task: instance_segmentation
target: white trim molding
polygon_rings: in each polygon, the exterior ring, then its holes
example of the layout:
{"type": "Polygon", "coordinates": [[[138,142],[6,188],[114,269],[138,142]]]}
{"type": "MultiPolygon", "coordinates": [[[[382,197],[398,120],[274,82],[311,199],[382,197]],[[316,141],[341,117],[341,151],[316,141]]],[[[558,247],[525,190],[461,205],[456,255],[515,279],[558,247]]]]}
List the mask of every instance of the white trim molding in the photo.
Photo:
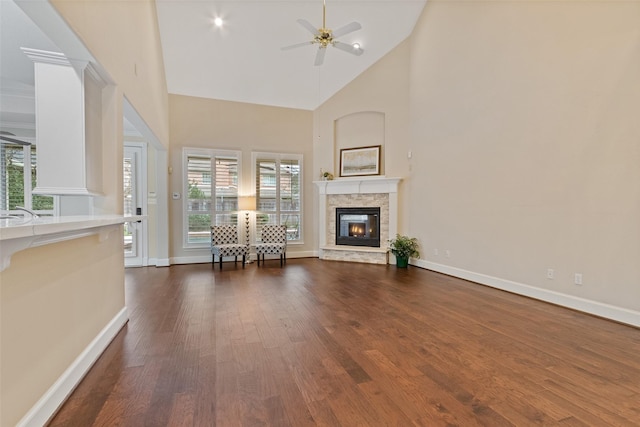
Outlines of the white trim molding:
{"type": "Polygon", "coordinates": [[[44,63],[48,63],[58,65],[71,66],[72,64],[68,58],[64,54],[60,52],[55,52],[47,51],[22,47],[20,48],[26,56],[34,62],[44,63]]]}
{"type": "Polygon", "coordinates": [[[71,393],[122,328],[128,321],[127,307],[123,307],[116,315],[102,330],[56,381],[17,424],[17,427],[41,426],[46,424],[71,393]]]}
{"type": "Polygon", "coordinates": [[[318,186],[320,195],[329,194],[364,194],[387,193],[397,193],[399,184],[402,178],[388,178],[384,176],[374,176],[376,177],[340,178],[334,180],[320,181],[313,181],[318,186]]]}
{"type": "Polygon", "coordinates": [[[540,288],[458,268],[440,264],[418,259],[411,259],[411,264],[423,268],[498,289],[561,306],[640,328],[640,312],[599,302],[540,288]]]}

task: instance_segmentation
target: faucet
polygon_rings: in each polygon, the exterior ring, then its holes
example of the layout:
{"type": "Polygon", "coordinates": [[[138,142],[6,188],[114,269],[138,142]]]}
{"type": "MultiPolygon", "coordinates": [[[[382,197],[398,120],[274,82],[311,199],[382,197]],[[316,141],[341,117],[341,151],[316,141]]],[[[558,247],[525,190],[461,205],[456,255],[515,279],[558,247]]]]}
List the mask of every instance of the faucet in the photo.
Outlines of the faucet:
{"type": "Polygon", "coordinates": [[[26,212],[30,214],[32,218],[39,218],[39,216],[37,213],[30,209],[20,206],[15,206],[15,210],[20,210],[26,212]]]}

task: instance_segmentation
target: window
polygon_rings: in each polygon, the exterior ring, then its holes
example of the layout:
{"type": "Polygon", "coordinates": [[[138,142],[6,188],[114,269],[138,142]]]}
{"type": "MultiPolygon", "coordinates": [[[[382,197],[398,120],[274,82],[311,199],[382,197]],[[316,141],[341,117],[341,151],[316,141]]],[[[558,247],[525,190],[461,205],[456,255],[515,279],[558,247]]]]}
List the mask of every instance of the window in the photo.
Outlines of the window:
{"type": "Polygon", "coordinates": [[[210,225],[237,224],[238,173],[240,169],[240,152],[223,150],[185,149],[183,153],[185,174],[184,203],[185,247],[199,247],[210,246],[210,225]]]}
{"type": "Polygon", "coordinates": [[[14,211],[16,206],[22,206],[33,210],[42,215],[54,215],[54,200],[53,196],[33,195],[32,190],[36,184],[36,148],[33,144],[26,146],[2,142],[0,146],[0,211],[11,213],[22,214],[22,212],[14,211]]]}
{"type": "Polygon", "coordinates": [[[268,224],[286,225],[287,229],[287,236],[290,241],[302,241],[302,155],[263,153],[253,153],[253,170],[256,186],[256,198],[257,202],[256,225],[258,240],[262,226],[268,224]]]}

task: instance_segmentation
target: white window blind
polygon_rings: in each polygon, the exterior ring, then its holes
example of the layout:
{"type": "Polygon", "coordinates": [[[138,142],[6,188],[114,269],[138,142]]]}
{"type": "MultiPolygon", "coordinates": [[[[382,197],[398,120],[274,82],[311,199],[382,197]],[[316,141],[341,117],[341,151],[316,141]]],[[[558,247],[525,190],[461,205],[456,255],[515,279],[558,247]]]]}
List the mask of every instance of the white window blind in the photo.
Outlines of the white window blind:
{"type": "Polygon", "coordinates": [[[22,206],[34,210],[40,215],[54,215],[54,196],[32,195],[32,190],[36,185],[36,145],[25,146],[3,142],[0,142],[0,212],[23,214],[19,211],[15,211],[15,206],[22,206]]]}
{"type": "Polygon", "coordinates": [[[240,166],[240,153],[235,151],[228,151],[185,149],[184,153],[186,174],[185,181],[185,242],[185,247],[201,247],[210,245],[210,225],[237,225],[238,173],[240,166]]]}
{"type": "Polygon", "coordinates": [[[257,208],[256,221],[256,240],[260,241],[262,227],[266,224],[286,225],[287,229],[287,237],[289,241],[302,241],[302,155],[264,153],[253,153],[253,160],[256,191],[257,208]]]}

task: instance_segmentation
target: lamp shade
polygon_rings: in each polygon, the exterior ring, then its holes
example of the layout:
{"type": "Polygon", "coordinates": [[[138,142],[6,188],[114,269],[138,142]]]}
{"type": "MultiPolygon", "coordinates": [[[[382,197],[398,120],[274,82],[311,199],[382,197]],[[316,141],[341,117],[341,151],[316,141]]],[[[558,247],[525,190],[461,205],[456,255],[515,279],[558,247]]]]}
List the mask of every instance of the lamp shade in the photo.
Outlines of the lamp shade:
{"type": "Polygon", "coordinates": [[[256,197],[254,196],[240,196],[238,199],[238,209],[244,211],[252,211],[256,209],[256,197]]]}

